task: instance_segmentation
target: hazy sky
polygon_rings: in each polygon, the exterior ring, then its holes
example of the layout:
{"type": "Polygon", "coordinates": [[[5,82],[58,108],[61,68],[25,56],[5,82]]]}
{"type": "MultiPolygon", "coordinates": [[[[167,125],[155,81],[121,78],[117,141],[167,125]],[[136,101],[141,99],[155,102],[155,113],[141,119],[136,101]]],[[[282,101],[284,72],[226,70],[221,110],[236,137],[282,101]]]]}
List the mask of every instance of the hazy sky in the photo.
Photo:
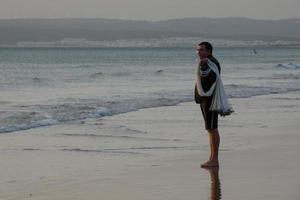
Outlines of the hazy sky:
{"type": "Polygon", "coordinates": [[[261,19],[299,18],[300,18],[300,0],[204,0],[119,0],[0,0],[0,19],[15,18],[101,18],[131,19],[148,20],[159,20],[175,18],[192,17],[247,17],[261,19]]]}

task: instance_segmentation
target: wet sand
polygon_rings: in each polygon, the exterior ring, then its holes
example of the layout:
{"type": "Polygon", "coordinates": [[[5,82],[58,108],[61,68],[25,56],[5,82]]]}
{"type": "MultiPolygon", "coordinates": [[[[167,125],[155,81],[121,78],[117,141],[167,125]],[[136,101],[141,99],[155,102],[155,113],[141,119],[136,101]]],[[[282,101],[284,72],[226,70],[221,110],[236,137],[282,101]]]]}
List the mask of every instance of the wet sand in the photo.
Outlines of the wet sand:
{"type": "MultiPolygon", "coordinates": [[[[219,157],[220,167],[213,170],[200,168],[200,164],[208,159],[209,153],[208,139],[204,126],[199,106],[193,102],[184,103],[174,106],[151,108],[98,119],[91,119],[79,122],[47,127],[42,127],[29,130],[5,134],[0,134],[1,177],[0,184],[0,199],[73,199],[131,199],[155,200],[160,199],[224,199],[237,200],[270,199],[274,200],[291,199],[300,199],[300,175],[299,171],[300,161],[300,92],[292,92],[284,94],[277,94],[258,96],[250,98],[230,99],[236,112],[231,116],[219,120],[219,130],[221,139],[219,157]],[[88,137],[73,137],[67,134],[93,133],[101,124],[123,126],[132,130],[138,130],[139,139],[131,140],[127,137],[122,141],[131,147],[116,151],[112,149],[103,151],[93,147],[97,144],[97,139],[105,140],[108,138],[88,137]],[[145,144],[164,144],[155,148],[134,148],[138,141],[144,141],[142,135],[148,139],[145,144]]],[[[115,144],[108,140],[109,145],[115,144]]]]}

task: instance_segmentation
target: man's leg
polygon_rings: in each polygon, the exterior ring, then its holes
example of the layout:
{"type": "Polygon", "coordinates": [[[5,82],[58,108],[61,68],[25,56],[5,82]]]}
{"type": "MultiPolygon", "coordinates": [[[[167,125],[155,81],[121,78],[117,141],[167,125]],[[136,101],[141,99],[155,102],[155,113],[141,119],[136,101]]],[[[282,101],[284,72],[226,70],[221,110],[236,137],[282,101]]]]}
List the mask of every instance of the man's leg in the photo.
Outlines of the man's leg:
{"type": "Polygon", "coordinates": [[[219,165],[218,160],[218,155],[220,139],[218,129],[209,129],[207,130],[209,135],[210,149],[211,153],[210,155],[210,159],[206,162],[202,164],[201,163],[201,167],[210,167],[217,166],[219,165]]]}
{"type": "Polygon", "coordinates": [[[220,139],[218,129],[208,129],[210,145],[211,147],[211,153],[210,160],[213,160],[218,161],[218,155],[220,139]]]}

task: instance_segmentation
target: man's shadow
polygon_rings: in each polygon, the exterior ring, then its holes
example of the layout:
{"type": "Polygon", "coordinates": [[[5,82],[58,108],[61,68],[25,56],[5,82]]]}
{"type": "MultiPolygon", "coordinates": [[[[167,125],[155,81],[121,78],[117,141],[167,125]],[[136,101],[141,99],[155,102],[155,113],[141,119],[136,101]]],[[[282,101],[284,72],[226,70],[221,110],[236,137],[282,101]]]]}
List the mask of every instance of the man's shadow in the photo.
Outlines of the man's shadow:
{"type": "Polygon", "coordinates": [[[203,168],[206,170],[210,173],[211,183],[211,195],[210,199],[213,200],[220,200],[221,198],[221,185],[219,177],[219,167],[212,167],[210,168],[203,168]]]}

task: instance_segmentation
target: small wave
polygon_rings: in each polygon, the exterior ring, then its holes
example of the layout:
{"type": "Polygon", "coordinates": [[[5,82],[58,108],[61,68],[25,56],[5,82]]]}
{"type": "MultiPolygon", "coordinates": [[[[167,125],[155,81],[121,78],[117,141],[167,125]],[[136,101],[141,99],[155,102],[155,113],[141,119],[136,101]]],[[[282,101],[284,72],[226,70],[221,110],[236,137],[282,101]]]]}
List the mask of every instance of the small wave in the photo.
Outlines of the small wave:
{"type": "Polygon", "coordinates": [[[74,148],[68,149],[64,148],[66,149],[62,149],[62,151],[72,151],[79,152],[96,153],[113,153],[122,154],[120,153],[129,154],[140,154],[144,155],[145,153],[140,152],[128,151],[115,150],[99,149],[90,149],[74,148]]]}
{"type": "Polygon", "coordinates": [[[111,76],[116,76],[117,77],[124,76],[128,76],[132,75],[132,74],[126,71],[122,71],[120,72],[116,72],[111,74],[111,76]]]}
{"type": "Polygon", "coordinates": [[[117,138],[132,139],[139,139],[139,137],[132,136],[122,135],[106,135],[90,134],[78,134],[67,133],[63,134],[59,134],[65,136],[80,137],[92,137],[107,138],[117,138]]]}
{"type": "Polygon", "coordinates": [[[33,84],[46,84],[50,81],[48,79],[37,77],[35,77],[31,79],[33,84]]]}
{"type": "Polygon", "coordinates": [[[288,69],[300,69],[300,64],[296,63],[291,63],[283,64],[285,63],[281,64],[278,64],[277,67],[288,69]]]}
{"type": "Polygon", "coordinates": [[[46,78],[36,77],[34,77],[27,80],[23,80],[26,82],[22,82],[19,84],[23,84],[21,85],[28,83],[33,86],[41,87],[48,86],[53,85],[51,86],[55,85],[55,82],[53,80],[46,78]]]}
{"type": "Polygon", "coordinates": [[[43,79],[36,77],[35,77],[31,79],[35,82],[41,82],[43,79]]]}
{"type": "Polygon", "coordinates": [[[227,87],[236,88],[241,87],[241,85],[235,84],[229,84],[225,86],[227,87]]]}
{"type": "Polygon", "coordinates": [[[1,119],[0,122],[0,133],[5,133],[28,129],[37,127],[53,125],[58,123],[58,121],[46,115],[46,116],[39,114],[41,113],[33,112],[16,112],[18,113],[14,113],[10,116],[1,119]]]}
{"type": "Polygon", "coordinates": [[[283,100],[300,100],[300,98],[296,97],[272,97],[272,99],[283,100]]]}
{"type": "MultiPolygon", "coordinates": [[[[11,132],[44,126],[57,124],[75,120],[80,120],[90,118],[96,118],[134,111],[144,108],[175,105],[181,102],[185,102],[192,99],[189,97],[181,98],[161,97],[168,94],[151,94],[148,96],[144,96],[139,99],[135,97],[125,99],[121,99],[118,97],[114,100],[107,101],[96,99],[91,99],[87,100],[83,99],[67,99],[68,101],[64,103],[51,105],[26,105],[26,107],[21,105],[22,109],[27,109],[28,111],[5,113],[6,117],[0,119],[0,133],[4,133],[11,132]],[[38,110],[36,111],[32,112],[32,110],[38,110]]],[[[132,132],[132,129],[127,131],[132,132]]]]}
{"type": "Polygon", "coordinates": [[[291,91],[299,91],[300,89],[297,85],[294,87],[290,87],[286,88],[284,87],[280,88],[276,87],[254,86],[242,85],[231,84],[229,85],[225,85],[225,88],[227,92],[228,97],[233,98],[248,98],[254,96],[265,95],[270,94],[283,93],[291,91]]]}
{"type": "Polygon", "coordinates": [[[102,152],[125,153],[139,153],[137,152],[127,151],[130,150],[148,150],[165,149],[193,149],[196,147],[190,146],[140,146],[142,147],[138,147],[120,148],[102,149],[91,149],[73,148],[69,149],[65,148],[61,150],[66,151],[71,151],[88,152],[102,152]]]}
{"type": "Polygon", "coordinates": [[[77,67],[83,68],[87,68],[96,67],[94,65],[90,64],[81,64],[77,67]]]}
{"type": "Polygon", "coordinates": [[[103,76],[103,73],[101,72],[96,72],[98,73],[91,74],[90,77],[93,78],[98,78],[103,76]]]}
{"type": "Polygon", "coordinates": [[[288,74],[275,74],[272,76],[268,78],[271,79],[285,79],[283,80],[289,79],[293,79],[295,80],[300,79],[300,75],[290,73],[288,74]]]}
{"type": "Polygon", "coordinates": [[[21,150],[28,151],[38,151],[42,149],[34,148],[24,148],[21,150]]]}
{"type": "Polygon", "coordinates": [[[62,133],[64,134],[59,134],[64,136],[79,137],[96,137],[103,138],[101,137],[108,138],[117,138],[128,139],[141,140],[145,140],[162,141],[181,141],[181,139],[172,139],[158,138],[144,137],[140,137],[124,135],[106,135],[90,134],[80,134],[66,133],[62,133]]]}
{"type": "Polygon", "coordinates": [[[161,149],[187,149],[192,147],[190,146],[144,146],[142,147],[134,147],[119,149],[107,149],[110,150],[124,150],[124,149],[128,150],[132,149],[130,150],[146,150],[161,149]]]}
{"type": "MultiPolygon", "coordinates": [[[[192,90],[164,91],[150,93],[143,96],[120,97],[119,95],[110,98],[111,100],[71,98],[61,99],[62,103],[51,105],[40,104],[36,105],[28,105],[24,106],[20,105],[21,109],[26,111],[13,112],[3,113],[0,122],[0,133],[12,132],[22,130],[44,126],[57,124],[75,120],[81,120],[89,118],[97,118],[135,111],[145,108],[151,108],[165,106],[173,106],[183,102],[189,102],[194,101],[193,89],[192,90]]],[[[229,98],[246,98],[254,96],[278,93],[283,93],[291,91],[300,91],[300,86],[296,85],[292,85],[276,87],[251,86],[247,85],[229,84],[231,85],[225,85],[226,92],[229,98]]],[[[125,128],[124,128],[123,132],[134,133],[136,132],[125,128]]],[[[142,133],[137,130],[137,134],[142,133]]]]}
{"type": "Polygon", "coordinates": [[[155,74],[160,74],[164,72],[164,70],[159,70],[155,71],[155,74]]]}

